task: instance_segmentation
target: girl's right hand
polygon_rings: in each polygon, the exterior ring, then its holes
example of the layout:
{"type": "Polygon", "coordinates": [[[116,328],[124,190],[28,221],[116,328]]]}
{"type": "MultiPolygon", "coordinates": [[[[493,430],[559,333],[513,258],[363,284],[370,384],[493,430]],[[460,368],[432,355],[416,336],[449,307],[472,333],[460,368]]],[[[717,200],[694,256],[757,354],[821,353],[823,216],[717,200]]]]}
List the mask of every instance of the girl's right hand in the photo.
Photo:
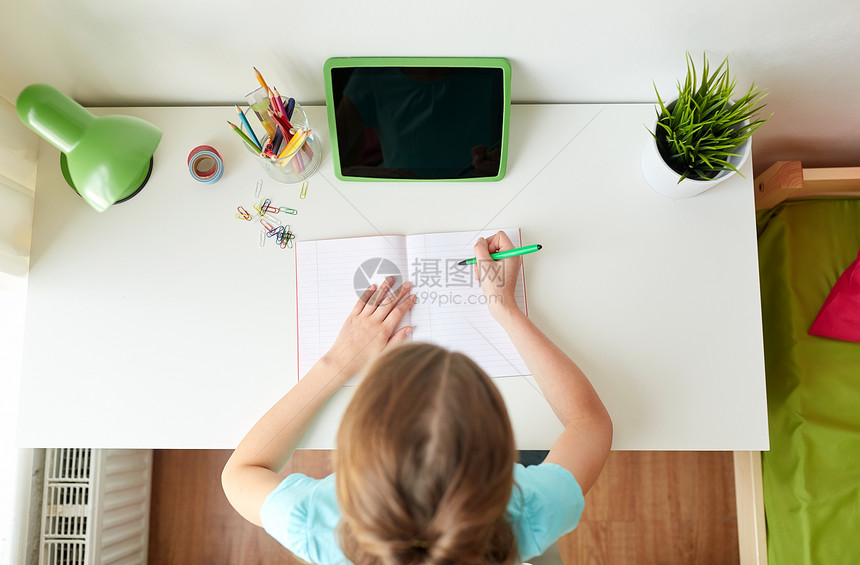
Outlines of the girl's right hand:
{"type": "Polygon", "coordinates": [[[395,331],[402,318],[413,306],[418,299],[409,293],[413,286],[408,281],[392,292],[393,277],[388,277],[378,288],[372,284],[359,299],[344,323],[333,345],[323,358],[332,363],[339,379],[345,382],[384,351],[403,342],[413,329],[410,325],[395,331]]]}
{"type": "Polygon", "coordinates": [[[502,322],[514,314],[521,312],[516,302],[515,291],[522,264],[522,256],[510,257],[496,261],[491,258],[490,254],[515,248],[509,237],[503,231],[499,231],[488,239],[478,238],[474,248],[474,254],[477,260],[475,267],[475,273],[485,295],[490,313],[497,321],[502,322]]]}

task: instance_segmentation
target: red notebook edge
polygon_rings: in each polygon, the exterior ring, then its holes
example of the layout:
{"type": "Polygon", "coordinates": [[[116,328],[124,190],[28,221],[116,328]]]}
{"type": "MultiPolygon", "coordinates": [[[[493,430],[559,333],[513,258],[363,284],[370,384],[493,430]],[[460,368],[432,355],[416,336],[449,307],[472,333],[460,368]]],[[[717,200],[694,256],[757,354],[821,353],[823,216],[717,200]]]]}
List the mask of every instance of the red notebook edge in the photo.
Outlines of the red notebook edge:
{"type": "Polygon", "coordinates": [[[298,295],[299,291],[298,280],[298,246],[296,243],[294,256],[295,286],[296,316],[296,369],[297,381],[297,385],[301,378],[300,370],[299,331],[299,299],[298,295]]]}

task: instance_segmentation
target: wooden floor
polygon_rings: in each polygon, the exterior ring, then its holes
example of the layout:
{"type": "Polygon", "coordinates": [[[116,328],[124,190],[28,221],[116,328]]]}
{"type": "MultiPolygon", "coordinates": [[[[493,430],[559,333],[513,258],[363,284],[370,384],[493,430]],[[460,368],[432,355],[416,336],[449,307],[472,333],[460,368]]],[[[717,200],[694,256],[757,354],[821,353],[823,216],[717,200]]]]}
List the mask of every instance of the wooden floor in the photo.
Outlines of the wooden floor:
{"type": "MultiPolygon", "coordinates": [[[[586,507],[579,526],[559,544],[566,565],[630,564],[643,565],[731,565],[739,563],[733,476],[732,454],[724,452],[613,452],[601,477],[586,498],[586,507]]],[[[220,486],[220,472],[231,451],[165,450],[155,452],[149,555],[151,564],[213,565],[226,564],[301,564],[261,529],[244,521],[227,503],[220,486]]],[[[321,478],[331,472],[330,451],[301,451],[296,454],[283,473],[301,472],[321,478]]]]}

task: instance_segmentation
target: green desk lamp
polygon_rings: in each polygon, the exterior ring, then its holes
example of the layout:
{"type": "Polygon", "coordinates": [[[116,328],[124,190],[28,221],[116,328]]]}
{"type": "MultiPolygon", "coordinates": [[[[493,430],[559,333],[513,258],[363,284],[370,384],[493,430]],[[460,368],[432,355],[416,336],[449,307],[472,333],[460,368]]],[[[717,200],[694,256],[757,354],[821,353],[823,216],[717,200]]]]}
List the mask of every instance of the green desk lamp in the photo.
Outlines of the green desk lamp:
{"type": "Polygon", "coordinates": [[[60,165],[65,180],[85,201],[98,211],[103,211],[115,203],[129,199],[138,193],[146,183],[152,170],[152,156],[162,136],[161,130],[142,119],[125,115],[95,116],[70,98],[51,86],[43,84],[34,84],[27,87],[19,94],[16,104],[18,115],[22,122],[61,151],[60,165]]]}

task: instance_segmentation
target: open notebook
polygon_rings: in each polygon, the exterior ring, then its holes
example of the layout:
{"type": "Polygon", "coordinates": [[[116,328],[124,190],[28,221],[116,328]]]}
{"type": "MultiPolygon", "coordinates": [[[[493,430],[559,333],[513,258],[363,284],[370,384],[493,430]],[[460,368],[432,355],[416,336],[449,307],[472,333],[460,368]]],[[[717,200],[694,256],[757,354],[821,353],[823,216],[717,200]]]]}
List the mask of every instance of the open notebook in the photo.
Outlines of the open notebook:
{"type": "MultiPolygon", "coordinates": [[[[398,236],[379,236],[296,242],[299,378],[303,377],[333,343],[346,318],[365,289],[371,284],[379,284],[388,276],[395,276],[394,289],[408,279],[413,285],[412,292],[419,300],[400,324],[413,326],[412,340],[433,343],[468,355],[492,377],[528,375],[529,371],[505,332],[490,314],[473,265],[459,266],[457,262],[473,256],[473,246],[478,237],[491,237],[498,229],[479,232],[459,232],[398,236]]],[[[516,290],[517,305],[526,312],[525,284],[522,272],[516,290]]],[[[520,231],[516,229],[504,229],[516,247],[521,245],[520,231]]]]}

